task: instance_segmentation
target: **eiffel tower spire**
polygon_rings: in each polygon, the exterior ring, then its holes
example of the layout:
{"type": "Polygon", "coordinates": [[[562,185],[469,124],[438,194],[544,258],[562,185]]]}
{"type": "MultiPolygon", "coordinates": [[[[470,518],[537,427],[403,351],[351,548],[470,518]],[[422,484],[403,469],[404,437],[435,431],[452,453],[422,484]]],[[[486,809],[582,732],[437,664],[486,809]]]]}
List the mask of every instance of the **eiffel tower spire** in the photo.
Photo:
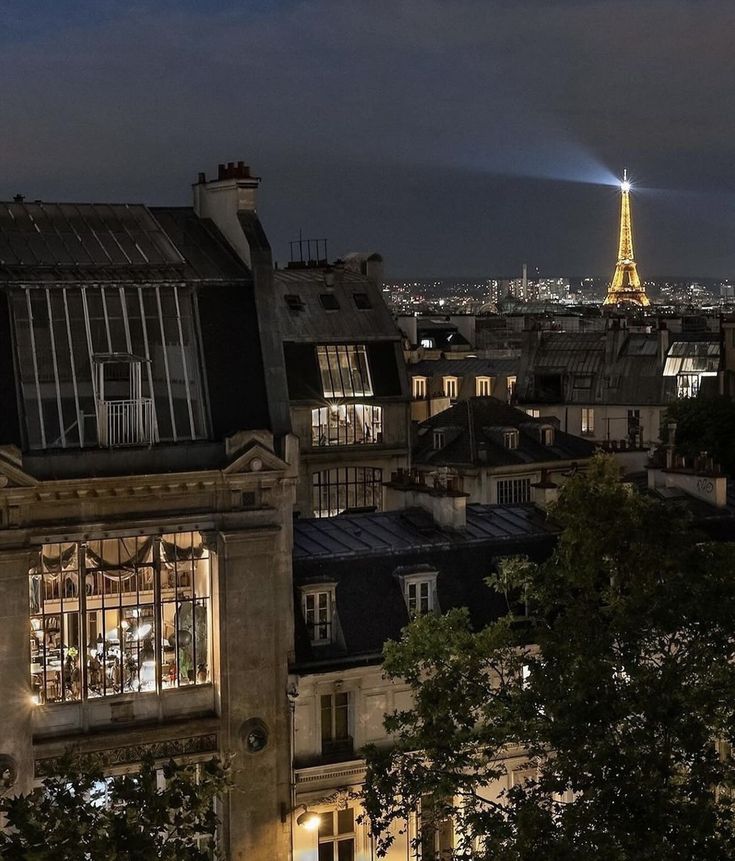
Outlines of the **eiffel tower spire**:
{"type": "Polygon", "coordinates": [[[624,302],[629,302],[644,306],[649,306],[650,302],[640,281],[633,253],[632,228],[630,205],[630,183],[627,176],[626,168],[621,185],[621,208],[620,231],[618,257],[614,274],[603,305],[613,305],[624,302]]]}

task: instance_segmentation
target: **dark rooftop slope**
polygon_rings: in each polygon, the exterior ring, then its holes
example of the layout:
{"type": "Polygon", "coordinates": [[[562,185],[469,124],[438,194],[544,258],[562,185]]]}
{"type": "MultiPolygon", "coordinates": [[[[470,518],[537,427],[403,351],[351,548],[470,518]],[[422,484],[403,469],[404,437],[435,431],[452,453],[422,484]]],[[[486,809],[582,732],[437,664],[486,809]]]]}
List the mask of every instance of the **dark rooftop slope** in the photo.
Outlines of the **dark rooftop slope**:
{"type": "Polygon", "coordinates": [[[455,405],[420,424],[413,452],[414,464],[481,466],[501,466],[587,459],[595,452],[595,444],[585,439],[560,431],[551,420],[533,418],[523,411],[492,397],[472,397],[455,405]],[[503,431],[518,430],[518,446],[510,449],[504,444],[503,431]],[[436,449],[434,430],[443,430],[444,445],[436,449]],[[543,428],[552,428],[552,443],[543,443],[543,428]]]}

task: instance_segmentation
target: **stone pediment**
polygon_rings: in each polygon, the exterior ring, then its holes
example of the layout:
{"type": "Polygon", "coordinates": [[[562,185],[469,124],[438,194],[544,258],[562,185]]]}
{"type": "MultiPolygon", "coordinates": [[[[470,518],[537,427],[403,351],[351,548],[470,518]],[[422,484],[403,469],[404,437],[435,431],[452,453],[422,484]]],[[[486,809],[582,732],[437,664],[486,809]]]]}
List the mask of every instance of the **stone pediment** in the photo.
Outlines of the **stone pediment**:
{"type": "Polygon", "coordinates": [[[265,447],[257,441],[253,440],[237,453],[237,457],[227,466],[222,470],[225,475],[274,471],[284,471],[288,469],[288,465],[271,450],[265,447]]]}
{"type": "Polygon", "coordinates": [[[24,472],[22,468],[22,456],[20,451],[14,446],[0,446],[0,490],[10,488],[25,488],[34,487],[39,484],[38,480],[24,472]]]}

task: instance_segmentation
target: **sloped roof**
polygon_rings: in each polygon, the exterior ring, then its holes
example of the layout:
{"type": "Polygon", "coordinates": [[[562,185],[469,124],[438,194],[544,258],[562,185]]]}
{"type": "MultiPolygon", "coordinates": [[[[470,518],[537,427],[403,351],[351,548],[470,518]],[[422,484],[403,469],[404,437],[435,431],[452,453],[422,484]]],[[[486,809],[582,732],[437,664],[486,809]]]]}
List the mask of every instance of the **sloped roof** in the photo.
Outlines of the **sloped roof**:
{"type": "Polygon", "coordinates": [[[438,359],[434,360],[426,359],[407,366],[409,376],[422,376],[431,377],[437,375],[472,376],[497,376],[517,373],[520,360],[516,358],[505,358],[489,359],[478,357],[467,357],[460,359],[438,359]]]}
{"type": "Polygon", "coordinates": [[[474,397],[460,402],[420,424],[416,443],[413,450],[414,464],[457,466],[500,466],[583,459],[593,456],[595,444],[585,439],[554,429],[554,445],[544,445],[532,430],[552,424],[547,420],[533,418],[523,411],[492,397],[474,397]],[[519,443],[516,449],[504,447],[498,428],[516,428],[519,432],[519,443]],[[445,434],[446,444],[439,450],[434,449],[433,429],[452,428],[452,433],[445,434]]]}
{"type": "Polygon", "coordinates": [[[31,203],[0,203],[0,281],[30,283],[134,281],[139,283],[173,281],[232,281],[249,279],[250,273],[210,221],[198,218],[191,207],[147,207],[141,204],[49,203],[31,203]]]}
{"type": "Polygon", "coordinates": [[[538,561],[548,556],[556,540],[557,527],[539,510],[529,505],[505,506],[467,505],[467,531],[459,532],[438,528],[422,510],[396,511],[338,517],[327,520],[296,520],[294,526],[294,587],[321,581],[336,583],[336,608],[344,643],[315,648],[310,645],[298,599],[295,603],[296,654],[298,669],[308,672],[309,663],[317,661],[322,672],[331,660],[340,665],[353,660],[377,660],[386,640],[399,638],[401,630],[408,622],[408,614],[396,573],[407,566],[423,566],[437,570],[438,602],[442,611],[461,606],[469,607],[473,625],[482,626],[508,612],[505,599],[490,590],[484,582],[501,557],[523,553],[538,561]]]}

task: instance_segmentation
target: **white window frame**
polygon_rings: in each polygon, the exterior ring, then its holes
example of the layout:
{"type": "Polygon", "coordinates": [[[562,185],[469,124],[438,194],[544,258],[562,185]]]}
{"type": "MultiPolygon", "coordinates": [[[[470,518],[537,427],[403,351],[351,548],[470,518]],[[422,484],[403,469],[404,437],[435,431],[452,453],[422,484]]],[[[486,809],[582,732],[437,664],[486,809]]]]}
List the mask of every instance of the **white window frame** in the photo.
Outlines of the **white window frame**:
{"type": "Polygon", "coordinates": [[[454,376],[444,376],[442,379],[443,395],[451,400],[456,400],[458,396],[458,377],[454,376]]]}
{"type": "Polygon", "coordinates": [[[433,449],[437,451],[442,449],[445,444],[445,434],[444,430],[435,429],[433,432],[433,449]]]}
{"type": "Polygon", "coordinates": [[[427,388],[428,378],[424,376],[414,376],[412,379],[412,395],[414,400],[422,400],[427,398],[427,388]]]}
{"type": "Polygon", "coordinates": [[[437,582],[438,571],[434,570],[423,570],[413,573],[406,573],[400,575],[404,600],[411,619],[430,614],[438,611],[437,582]]]}
{"type": "Polygon", "coordinates": [[[302,607],[303,617],[312,646],[327,645],[334,642],[335,600],[335,584],[323,583],[301,589],[302,595],[302,607]]]}
{"type": "Polygon", "coordinates": [[[506,376],[506,384],[507,402],[511,403],[516,394],[517,380],[517,376],[513,375],[506,376]]]}
{"type": "Polygon", "coordinates": [[[518,449],[519,443],[519,431],[515,429],[503,430],[503,441],[504,447],[510,450],[518,449]]]}
{"type": "Polygon", "coordinates": [[[339,845],[348,842],[352,844],[352,857],[357,859],[357,824],[355,820],[355,812],[354,808],[348,807],[343,809],[352,811],[352,830],[348,832],[339,832],[339,815],[343,810],[334,810],[326,811],[321,813],[322,821],[324,821],[324,817],[331,816],[331,828],[332,834],[323,834],[324,829],[320,826],[318,830],[318,843],[319,847],[326,845],[331,846],[332,850],[332,858],[336,860],[340,857],[339,852],[339,845]]]}
{"type": "Polygon", "coordinates": [[[494,387],[494,378],[487,376],[477,376],[475,379],[475,392],[477,397],[488,397],[492,396],[494,387]]]}
{"type": "Polygon", "coordinates": [[[316,346],[317,361],[319,367],[324,397],[329,398],[374,396],[366,347],[362,344],[322,344],[316,346]]]}
{"type": "Polygon", "coordinates": [[[540,410],[537,408],[527,408],[525,411],[527,415],[528,415],[533,418],[539,418],[540,416],[540,410]]]}
{"type": "Polygon", "coordinates": [[[542,444],[548,446],[553,446],[555,439],[555,429],[549,425],[540,426],[539,433],[540,431],[540,439],[542,444]]]}
{"type": "Polygon", "coordinates": [[[595,410],[591,407],[581,407],[581,433],[584,435],[592,435],[595,431],[595,410]]]}

